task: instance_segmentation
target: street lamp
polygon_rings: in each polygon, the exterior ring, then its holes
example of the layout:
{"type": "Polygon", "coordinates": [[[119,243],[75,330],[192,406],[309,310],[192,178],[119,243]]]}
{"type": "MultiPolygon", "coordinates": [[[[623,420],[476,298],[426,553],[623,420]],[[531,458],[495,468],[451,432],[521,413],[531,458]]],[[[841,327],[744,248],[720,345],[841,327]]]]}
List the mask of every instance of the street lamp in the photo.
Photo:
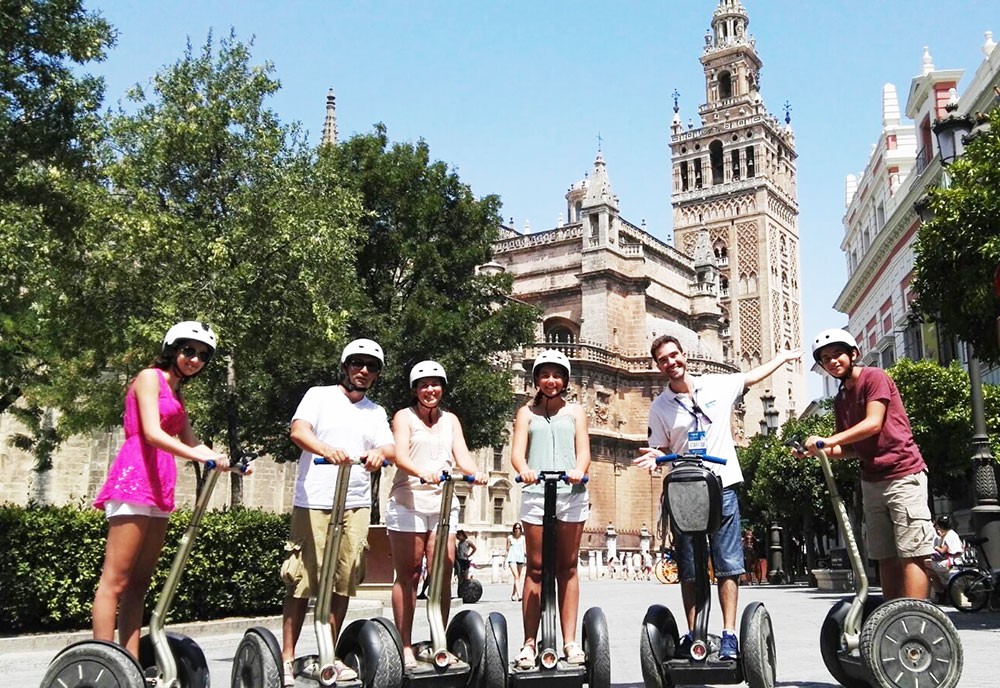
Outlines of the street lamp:
{"type": "MultiPolygon", "coordinates": [[[[991,537],[987,545],[989,561],[1000,561],[1000,508],[994,464],[987,433],[983,399],[981,366],[972,345],[966,342],[974,432],[972,442],[974,505],[971,511],[971,526],[979,536],[991,537]]],[[[972,130],[977,121],[968,115],[955,115],[959,103],[952,88],[950,101],[945,105],[947,116],[935,120],[932,125],[944,169],[942,175],[942,186],[947,188],[949,181],[946,168],[963,154],[965,145],[977,133],[972,130]]],[[[914,208],[923,223],[933,219],[934,213],[925,195],[915,203],[914,208]]]]}
{"type": "Polygon", "coordinates": [[[778,418],[779,412],[774,406],[775,397],[767,389],[764,394],[760,397],[763,405],[763,412],[764,418],[760,422],[760,434],[769,436],[777,434],[779,427],[778,418]]]}

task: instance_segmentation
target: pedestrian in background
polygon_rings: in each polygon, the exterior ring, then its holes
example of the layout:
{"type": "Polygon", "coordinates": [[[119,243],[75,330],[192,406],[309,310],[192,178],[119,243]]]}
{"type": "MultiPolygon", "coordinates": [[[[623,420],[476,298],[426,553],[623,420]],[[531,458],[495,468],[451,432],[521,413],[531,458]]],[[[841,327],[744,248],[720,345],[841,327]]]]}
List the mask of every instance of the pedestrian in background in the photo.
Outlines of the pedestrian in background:
{"type": "Polygon", "coordinates": [[[525,541],[523,534],[523,526],[519,523],[513,523],[511,534],[507,536],[507,544],[505,562],[512,574],[512,586],[511,601],[521,601],[526,560],[525,541]]]}
{"type": "Polygon", "coordinates": [[[174,492],[177,474],[175,457],[203,464],[214,462],[217,470],[229,470],[226,457],[203,444],[194,433],[185,408],[182,386],[202,371],[215,353],[218,339],[209,325],[187,320],[171,327],[164,337],[160,353],[151,365],[138,373],[127,392],[123,420],[125,439],[94,502],[94,506],[105,511],[109,525],[104,562],[93,604],[93,639],[113,642],[117,620],[119,642],[134,656],[138,656],[145,596],[164,544],[169,515],[175,508],[174,492]]]}

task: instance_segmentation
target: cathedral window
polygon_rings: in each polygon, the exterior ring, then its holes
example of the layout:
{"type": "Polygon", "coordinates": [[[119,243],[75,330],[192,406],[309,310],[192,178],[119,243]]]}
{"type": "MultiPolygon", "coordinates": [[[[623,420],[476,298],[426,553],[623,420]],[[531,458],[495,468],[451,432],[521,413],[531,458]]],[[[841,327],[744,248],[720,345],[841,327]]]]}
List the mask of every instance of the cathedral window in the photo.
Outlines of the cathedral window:
{"type": "Polygon", "coordinates": [[[709,146],[710,158],[712,170],[712,184],[716,185],[724,182],[723,164],[723,153],[721,141],[715,140],[709,146]]]}
{"type": "Polygon", "coordinates": [[[755,153],[754,146],[749,146],[745,149],[746,165],[746,175],[749,179],[755,176],[755,153]]]}
{"type": "Polygon", "coordinates": [[[702,172],[702,162],[700,158],[693,160],[694,166],[694,185],[697,190],[703,187],[702,172]]]}
{"type": "Polygon", "coordinates": [[[680,165],[681,187],[681,191],[687,191],[689,188],[688,161],[682,161],[680,165]]]}
{"type": "Polygon", "coordinates": [[[739,150],[732,150],[730,155],[731,159],[732,177],[732,181],[737,181],[741,178],[740,171],[740,159],[739,150]]]}

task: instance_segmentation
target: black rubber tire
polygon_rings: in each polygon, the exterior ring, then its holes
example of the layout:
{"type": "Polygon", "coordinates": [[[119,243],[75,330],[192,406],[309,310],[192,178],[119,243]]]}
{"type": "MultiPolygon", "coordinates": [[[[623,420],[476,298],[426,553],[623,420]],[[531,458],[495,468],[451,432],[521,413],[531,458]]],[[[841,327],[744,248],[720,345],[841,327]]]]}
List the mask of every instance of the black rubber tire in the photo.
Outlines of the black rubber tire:
{"type": "MultiPolygon", "coordinates": [[[[840,653],[840,638],[845,620],[853,598],[844,598],[833,605],[825,618],[820,631],[820,650],[823,661],[828,671],[835,680],[846,688],[870,688],[868,681],[855,678],[848,674],[841,664],[840,653]]],[[[866,600],[862,616],[862,623],[882,601],[881,596],[869,596],[866,600]]]]}
{"type": "Polygon", "coordinates": [[[759,602],[753,602],[745,608],[742,616],[740,636],[741,657],[744,679],[750,688],[774,688],[776,681],[776,650],[771,619],[765,607],[759,602]]]}
{"type": "MultiPolygon", "coordinates": [[[[167,632],[166,636],[169,648],[176,662],[178,679],[182,688],[208,688],[210,684],[209,671],[204,653],[194,640],[186,636],[177,633],[167,632]]],[[[139,663],[146,670],[156,666],[154,649],[151,636],[145,635],[140,638],[139,651],[139,663]]]]}
{"type": "Polygon", "coordinates": [[[372,619],[359,619],[348,625],[341,634],[336,649],[337,656],[347,665],[354,669],[365,688],[397,688],[402,685],[403,677],[402,655],[389,628],[391,624],[387,619],[379,617],[372,619]]]}
{"type": "Polygon", "coordinates": [[[609,635],[606,618],[602,610],[596,607],[591,607],[584,615],[582,627],[582,647],[586,657],[587,683],[590,688],[611,688],[611,663],[609,635]]]}
{"type": "Polygon", "coordinates": [[[280,647],[275,637],[269,630],[259,627],[253,627],[246,631],[237,648],[233,660],[231,676],[231,688],[282,688],[282,664],[280,647]]]}
{"type": "Polygon", "coordinates": [[[955,608],[964,613],[972,613],[980,611],[988,604],[992,592],[987,586],[989,581],[983,573],[975,570],[964,570],[953,575],[950,579],[947,586],[947,595],[950,602],[955,608]]]}
{"type": "Polygon", "coordinates": [[[673,688],[673,681],[662,670],[663,663],[672,659],[679,640],[679,636],[676,622],[669,609],[661,605],[653,605],[648,608],[641,627],[639,650],[641,668],[644,684],[648,688],[673,688]]]}
{"type": "Polygon", "coordinates": [[[470,666],[470,675],[475,682],[480,675],[480,670],[484,660],[486,648],[486,629],[485,624],[480,614],[473,610],[462,610],[453,617],[446,630],[446,646],[449,651],[470,666]]]}
{"type": "Polygon", "coordinates": [[[59,652],[49,665],[41,682],[41,688],[132,688],[145,685],[142,669],[132,656],[119,645],[105,641],[85,640],[68,646],[59,652]]]}
{"type": "Polygon", "coordinates": [[[480,581],[473,579],[468,579],[459,584],[458,589],[459,596],[464,603],[475,603],[479,601],[483,594],[483,587],[480,581]]]}
{"type": "Polygon", "coordinates": [[[962,645],[956,629],[948,617],[936,606],[924,600],[903,598],[888,601],[875,610],[865,622],[862,629],[860,645],[862,660],[871,674],[874,685],[887,688],[956,688],[961,677],[963,662],[962,645]]]}
{"type": "Polygon", "coordinates": [[[485,624],[485,648],[483,660],[476,685],[480,688],[506,688],[507,680],[508,641],[506,617],[497,612],[493,612],[488,615],[485,624]]]}

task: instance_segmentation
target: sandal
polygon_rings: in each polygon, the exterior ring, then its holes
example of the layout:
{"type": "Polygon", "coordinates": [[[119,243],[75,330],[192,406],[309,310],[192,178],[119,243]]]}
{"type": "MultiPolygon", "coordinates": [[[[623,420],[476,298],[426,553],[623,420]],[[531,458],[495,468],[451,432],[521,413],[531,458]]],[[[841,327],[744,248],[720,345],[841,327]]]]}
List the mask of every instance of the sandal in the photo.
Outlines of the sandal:
{"type": "Polygon", "coordinates": [[[524,644],[521,649],[514,662],[517,669],[528,670],[535,668],[536,664],[537,652],[534,646],[528,644],[524,644]]]}
{"type": "Polygon", "coordinates": [[[567,663],[573,665],[583,665],[586,661],[586,656],[580,645],[574,641],[565,644],[564,647],[565,658],[567,663]]]}
{"type": "Polygon", "coordinates": [[[350,681],[356,680],[358,676],[357,672],[352,668],[345,664],[340,659],[335,659],[334,664],[334,669],[336,673],[335,682],[350,681]]]}

